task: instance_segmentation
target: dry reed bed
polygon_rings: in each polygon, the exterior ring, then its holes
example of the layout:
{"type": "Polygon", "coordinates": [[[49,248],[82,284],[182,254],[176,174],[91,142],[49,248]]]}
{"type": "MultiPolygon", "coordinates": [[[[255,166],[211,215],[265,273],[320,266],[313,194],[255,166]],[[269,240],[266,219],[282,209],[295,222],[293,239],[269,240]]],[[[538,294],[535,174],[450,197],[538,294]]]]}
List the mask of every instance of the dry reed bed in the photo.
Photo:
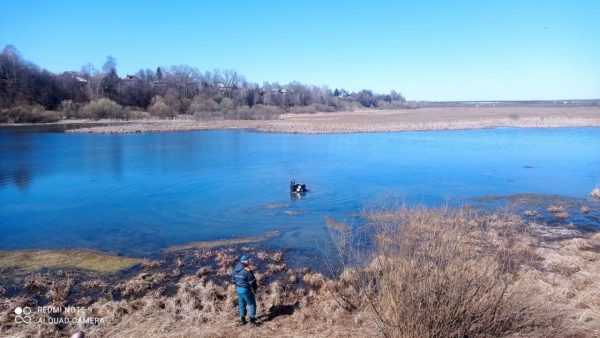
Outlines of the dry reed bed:
{"type": "Polygon", "coordinates": [[[277,119],[265,120],[223,120],[205,121],[182,117],[172,120],[135,121],[125,124],[93,127],[69,130],[74,133],[131,133],[225,129],[249,129],[263,132],[316,134],[333,133],[382,132],[440,130],[476,129],[502,127],[537,128],[578,127],[600,127],[600,109],[596,107],[584,108],[522,108],[426,108],[410,110],[362,110],[351,112],[321,113],[315,114],[284,114],[277,119]]]}
{"type": "MultiPolygon", "coordinates": [[[[102,289],[101,297],[89,304],[92,308],[90,315],[106,319],[102,325],[81,325],[89,337],[117,336],[122,337],[245,337],[268,336],[294,337],[299,336],[492,337],[591,337],[600,334],[600,233],[587,236],[572,231],[577,238],[547,241],[547,233],[564,234],[560,229],[536,223],[526,223],[517,216],[508,213],[480,214],[470,209],[401,209],[367,214],[373,241],[373,251],[354,252],[354,232],[342,223],[329,220],[328,225],[341,255],[342,270],[338,278],[332,280],[307,269],[289,269],[281,253],[251,252],[255,258],[263,263],[256,273],[261,285],[257,295],[262,326],[250,328],[237,325],[235,288],[227,282],[230,266],[240,252],[250,252],[244,247],[209,250],[194,249],[187,252],[194,260],[180,253],[165,262],[145,261],[141,271],[117,285],[107,285],[101,278],[84,281],[85,288],[102,289]],[[176,280],[170,293],[163,280],[176,280]],[[358,266],[359,257],[368,259],[369,264],[358,266]],[[207,257],[214,263],[207,266],[207,257]]],[[[32,294],[1,299],[0,334],[20,336],[63,336],[79,328],[72,325],[61,328],[36,325],[22,326],[15,324],[10,309],[27,304],[32,294]]],[[[38,274],[32,274],[26,284],[34,290],[43,290],[51,302],[58,304],[75,301],[64,295],[74,286],[71,279],[51,281],[38,274]]]]}
{"type": "Polygon", "coordinates": [[[272,120],[248,121],[241,120],[221,121],[194,121],[188,120],[172,121],[168,120],[157,122],[134,122],[122,125],[100,126],[67,130],[70,133],[86,133],[111,134],[157,132],[182,131],[197,131],[231,129],[246,129],[270,133],[326,134],[341,133],[397,132],[402,131],[425,131],[482,129],[502,127],[527,128],[591,127],[600,127],[600,120],[594,120],[586,118],[541,118],[509,119],[492,119],[473,121],[466,120],[462,121],[403,122],[375,121],[336,122],[272,120]]]}

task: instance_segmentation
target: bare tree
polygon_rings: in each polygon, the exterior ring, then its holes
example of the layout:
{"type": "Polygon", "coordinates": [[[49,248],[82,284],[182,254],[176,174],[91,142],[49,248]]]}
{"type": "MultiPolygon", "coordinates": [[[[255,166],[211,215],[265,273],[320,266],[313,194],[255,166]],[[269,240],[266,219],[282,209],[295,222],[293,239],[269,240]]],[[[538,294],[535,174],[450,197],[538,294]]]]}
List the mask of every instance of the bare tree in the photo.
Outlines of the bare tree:
{"type": "Polygon", "coordinates": [[[115,72],[116,74],[116,69],[117,65],[116,58],[113,58],[115,57],[109,55],[109,56],[106,57],[106,60],[102,67],[103,72],[106,73],[115,72]]]}

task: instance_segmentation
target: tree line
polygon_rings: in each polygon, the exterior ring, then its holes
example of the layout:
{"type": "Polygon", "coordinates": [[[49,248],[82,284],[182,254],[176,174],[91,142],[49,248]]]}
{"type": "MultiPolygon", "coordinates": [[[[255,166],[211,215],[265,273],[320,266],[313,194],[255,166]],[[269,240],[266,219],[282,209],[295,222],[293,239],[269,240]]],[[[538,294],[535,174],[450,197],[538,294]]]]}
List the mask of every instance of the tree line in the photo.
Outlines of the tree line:
{"type": "Polygon", "coordinates": [[[0,122],[44,122],[67,118],[114,118],[121,119],[151,117],[171,118],[180,114],[189,114],[201,118],[254,119],[268,119],[284,113],[308,113],[350,110],[363,107],[372,108],[403,108],[405,103],[404,96],[393,90],[388,94],[377,94],[367,89],[357,92],[303,84],[298,82],[284,84],[266,82],[259,84],[247,81],[238,71],[228,69],[202,72],[197,68],[186,65],[141,69],[137,73],[121,78],[117,72],[117,63],[114,57],[108,56],[100,69],[89,63],[81,67],[80,71],[66,71],[60,74],[52,73],[24,59],[14,46],[7,45],[0,54],[0,122]]]}

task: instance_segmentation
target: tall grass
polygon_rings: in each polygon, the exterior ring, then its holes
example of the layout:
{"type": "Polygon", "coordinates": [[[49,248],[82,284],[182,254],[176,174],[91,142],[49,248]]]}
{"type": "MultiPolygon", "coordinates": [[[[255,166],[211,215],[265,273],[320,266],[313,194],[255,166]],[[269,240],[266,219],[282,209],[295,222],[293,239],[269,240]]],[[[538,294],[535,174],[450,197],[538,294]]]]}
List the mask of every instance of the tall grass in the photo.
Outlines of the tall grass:
{"type": "MultiPolygon", "coordinates": [[[[367,268],[357,270],[353,283],[358,290],[355,307],[363,307],[370,312],[384,336],[393,337],[480,337],[503,336],[522,333],[543,327],[549,327],[553,318],[547,314],[527,286],[520,282],[518,277],[519,267],[531,258],[531,252],[525,248],[515,247],[513,223],[501,216],[481,217],[469,209],[431,209],[421,208],[409,209],[401,208],[391,212],[370,214],[370,229],[373,235],[372,262],[367,268]]],[[[348,296],[338,292],[341,302],[348,302],[348,296]]]]}

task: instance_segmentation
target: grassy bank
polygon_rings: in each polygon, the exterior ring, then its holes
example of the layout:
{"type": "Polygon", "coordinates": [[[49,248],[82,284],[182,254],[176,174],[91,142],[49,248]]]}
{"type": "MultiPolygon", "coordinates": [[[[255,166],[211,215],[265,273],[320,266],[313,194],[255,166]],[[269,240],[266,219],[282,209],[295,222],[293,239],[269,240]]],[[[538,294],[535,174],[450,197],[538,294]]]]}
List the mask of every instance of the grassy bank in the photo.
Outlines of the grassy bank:
{"type": "MultiPolygon", "coordinates": [[[[572,229],[568,232],[531,221],[524,221],[517,215],[502,212],[483,214],[469,208],[455,209],[400,208],[364,214],[368,221],[360,238],[344,224],[330,220],[328,224],[334,242],[340,253],[340,260],[331,261],[331,266],[339,269],[336,278],[330,279],[308,269],[292,269],[287,266],[281,252],[270,252],[245,244],[217,248],[184,248],[168,254],[159,261],[145,260],[135,269],[117,279],[105,276],[70,278],[51,273],[33,273],[25,280],[22,294],[1,297],[1,335],[61,337],[82,328],[90,337],[118,336],[123,337],[154,336],[158,337],[309,336],[478,337],[591,337],[600,334],[600,233],[585,234],[572,229]],[[237,324],[235,288],[228,281],[231,266],[242,252],[254,256],[260,288],[257,294],[261,326],[250,328],[237,324]],[[31,304],[34,297],[38,303],[86,306],[78,312],[55,316],[86,316],[104,319],[97,325],[79,324],[57,325],[15,323],[14,307],[31,304]],[[368,240],[372,245],[357,252],[355,244],[368,240]]],[[[49,315],[34,313],[34,321],[49,315]]]]}
{"type": "Polygon", "coordinates": [[[0,269],[5,269],[16,268],[27,271],[35,271],[44,268],[71,268],[104,273],[114,273],[139,263],[139,259],[118,256],[92,250],[76,249],[70,250],[31,250],[9,251],[0,251],[0,269]]]}

